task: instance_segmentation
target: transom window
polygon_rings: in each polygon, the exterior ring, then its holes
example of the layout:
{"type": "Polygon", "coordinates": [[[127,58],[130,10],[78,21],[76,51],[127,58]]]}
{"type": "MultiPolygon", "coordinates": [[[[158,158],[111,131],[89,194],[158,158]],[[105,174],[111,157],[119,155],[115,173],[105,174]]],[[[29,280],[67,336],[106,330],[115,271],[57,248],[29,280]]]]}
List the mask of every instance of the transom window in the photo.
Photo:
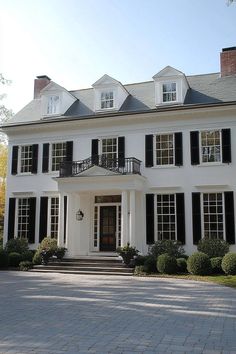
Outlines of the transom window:
{"type": "Polygon", "coordinates": [[[113,91],[108,91],[110,92],[102,92],[101,95],[101,109],[112,108],[114,107],[114,96],[113,91]]]}
{"type": "Polygon", "coordinates": [[[176,101],[177,97],[176,90],[176,83],[172,82],[173,83],[165,83],[162,85],[163,95],[163,102],[171,102],[176,101]]]}
{"type": "Polygon", "coordinates": [[[21,146],[20,153],[20,172],[23,173],[31,172],[32,166],[32,145],[24,145],[26,146],[21,146]]]}
{"type": "Polygon", "coordinates": [[[59,104],[60,102],[59,97],[58,95],[54,95],[49,97],[48,96],[47,112],[48,115],[53,114],[55,114],[59,113],[59,104]]]}
{"type": "Polygon", "coordinates": [[[65,160],[66,156],[66,142],[62,142],[60,143],[53,143],[51,147],[51,170],[54,171],[58,171],[60,167],[60,164],[65,160]]]}
{"type": "Polygon", "coordinates": [[[29,198],[22,198],[18,199],[18,220],[17,225],[18,223],[18,228],[17,237],[22,238],[26,238],[28,237],[29,229],[29,211],[30,209],[29,198]]]}
{"type": "Polygon", "coordinates": [[[201,134],[201,153],[202,163],[215,162],[221,162],[221,134],[220,130],[214,130],[212,131],[202,131],[201,134]]]}
{"type": "Polygon", "coordinates": [[[104,138],[106,139],[102,139],[101,148],[102,151],[101,152],[102,155],[107,157],[107,158],[112,160],[117,158],[117,138],[104,138]]]}
{"type": "Polygon", "coordinates": [[[222,193],[204,193],[203,196],[203,211],[204,221],[203,219],[204,227],[204,237],[209,238],[216,238],[223,239],[224,237],[224,224],[223,201],[223,197],[222,193]]]}
{"type": "Polygon", "coordinates": [[[175,194],[167,194],[163,195],[158,195],[156,196],[157,218],[157,239],[160,240],[175,240],[176,238],[176,205],[175,194]]]}
{"type": "Polygon", "coordinates": [[[155,148],[156,154],[156,165],[173,165],[174,163],[174,134],[159,134],[161,135],[156,135],[156,150],[155,148]]]}
{"type": "Polygon", "coordinates": [[[58,234],[58,228],[59,210],[59,198],[57,197],[52,197],[51,200],[50,217],[50,229],[51,227],[50,234],[51,238],[56,238],[57,240],[58,234]]]}

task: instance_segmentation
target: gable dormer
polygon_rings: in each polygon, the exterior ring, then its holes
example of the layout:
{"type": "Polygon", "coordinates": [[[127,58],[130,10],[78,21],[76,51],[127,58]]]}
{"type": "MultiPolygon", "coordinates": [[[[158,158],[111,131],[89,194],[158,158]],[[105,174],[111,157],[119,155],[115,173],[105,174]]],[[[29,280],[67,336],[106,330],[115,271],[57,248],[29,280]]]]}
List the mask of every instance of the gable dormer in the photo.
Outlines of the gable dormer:
{"type": "Polygon", "coordinates": [[[155,85],[155,101],[157,106],[166,105],[183,104],[185,99],[186,94],[189,88],[189,85],[187,80],[185,74],[181,72],[170,66],[167,66],[155,75],[154,74],[153,78],[155,85]]]}
{"type": "Polygon", "coordinates": [[[94,88],[94,110],[98,112],[111,111],[115,111],[119,110],[122,105],[129,94],[122,84],[108,75],[105,74],[97,81],[91,86],[94,88]]]}
{"type": "Polygon", "coordinates": [[[59,116],[64,114],[77,99],[70,93],[64,88],[52,81],[50,81],[50,83],[44,88],[40,91],[41,107],[41,113],[44,118],[54,116],[59,116]]]}

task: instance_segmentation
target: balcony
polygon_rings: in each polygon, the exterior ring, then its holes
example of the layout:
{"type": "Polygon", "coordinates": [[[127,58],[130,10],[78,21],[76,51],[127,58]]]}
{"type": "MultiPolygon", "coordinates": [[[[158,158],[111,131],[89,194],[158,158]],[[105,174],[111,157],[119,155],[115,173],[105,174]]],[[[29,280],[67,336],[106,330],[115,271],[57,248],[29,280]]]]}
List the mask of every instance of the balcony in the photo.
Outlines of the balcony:
{"type": "Polygon", "coordinates": [[[134,174],[140,174],[140,169],[141,161],[133,157],[125,158],[117,158],[111,159],[106,156],[102,155],[96,155],[81,161],[65,162],[61,163],[59,174],[59,177],[63,178],[64,177],[70,177],[79,176],[83,172],[89,169],[94,166],[98,166],[105,169],[115,173],[123,175],[134,174]]]}

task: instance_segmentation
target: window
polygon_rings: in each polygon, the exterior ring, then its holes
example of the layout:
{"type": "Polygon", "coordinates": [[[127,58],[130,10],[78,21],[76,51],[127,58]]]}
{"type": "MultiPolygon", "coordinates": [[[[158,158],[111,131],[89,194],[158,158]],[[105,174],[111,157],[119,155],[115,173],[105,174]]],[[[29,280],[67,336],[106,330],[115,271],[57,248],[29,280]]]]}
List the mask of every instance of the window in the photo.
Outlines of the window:
{"type": "Polygon", "coordinates": [[[48,97],[47,109],[47,113],[48,115],[55,114],[59,113],[59,105],[60,101],[59,96],[55,95],[48,97]]]}
{"type": "Polygon", "coordinates": [[[209,238],[214,238],[223,239],[224,237],[224,224],[223,201],[223,197],[222,193],[204,193],[202,198],[203,200],[203,219],[204,233],[204,237],[209,238]]]}
{"type": "Polygon", "coordinates": [[[20,147],[20,173],[28,173],[32,171],[32,145],[26,145],[20,147]]]}
{"type": "Polygon", "coordinates": [[[102,139],[101,146],[101,153],[102,155],[107,157],[107,159],[111,159],[112,160],[117,158],[117,138],[104,138],[106,139],[102,139]]]}
{"type": "Polygon", "coordinates": [[[102,92],[101,95],[101,109],[106,109],[113,108],[114,106],[114,96],[113,91],[109,91],[111,92],[102,92]]]}
{"type": "Polygon", "coordinates": [[[18,218],[17,222],[18,226],[17,237],[22,238],[28,238],[29,230],[29,215],[30,207],[29,198],[22,198],[18,199],[18,218]]]}
{"type": "Polygon", "coordinates": [[[212,131],[202,131],[201,134],[201,157],[202,163],[217,162],[221,162],[221,134],[220,130],[214,130],[212,131]]]}
{"type": "Polygon", "coordinates": [[[51,146],[51,170],[54,171],[58,171],[60,167],[60,165],[65,159],[67,155],[66,150],[66,142],[63,142],[59,143],[53,143],[51,146]]]}
{"type": "Polygon", "coordinates": [[[156,135],[156,150],[155,148],[156,154],[156,165],[173,165],[174,163],[174,134],[159,134],[161,135],[156,135]]]}
{"type": "Polygon", "coordinates": [[[157,218],[157,239],[160,240],[175,240],[176,238],[176,201],[175,194],[167,194],[163,195],[158,195],[156,196],[157,218]]]}
{"type": "Polygon", "coordinates": [[[51,238],[56,238],[57,240],[58,234],[58,228],[59,210],[59,198],[57,197],[53,197],[49,199],[51,200],[50,210],[50,225],[49,223],[50,229],[50,233],[51,238]]]}
{"type": "Polygon", "coordinates": [[[163,102],[172,102],[177,100],[176,87],[176,83],[172,82],[173,83],[165,83],[162,85],[163,97],[163,102]]]}

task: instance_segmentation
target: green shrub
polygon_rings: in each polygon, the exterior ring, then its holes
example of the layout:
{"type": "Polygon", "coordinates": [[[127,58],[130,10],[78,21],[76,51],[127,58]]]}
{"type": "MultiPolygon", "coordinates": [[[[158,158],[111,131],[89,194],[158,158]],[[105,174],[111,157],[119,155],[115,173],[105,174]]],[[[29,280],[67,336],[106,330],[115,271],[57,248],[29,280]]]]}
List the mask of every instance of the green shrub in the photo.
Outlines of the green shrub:
{"type": "Polygon", "coordinates": [[[184,258],[177,258],[177,269],[178,273],[186,273],[187,271],[187,260],[184,258]]]}
{"type": "Polygon", "coordinates": [[[8,254],[15,252],[21,254],[29,250],[28,242],[27,239],[23,238],[18,238],[14,239],[10,239],[7,243],[6,242],[5,249],[8,254]]]}
{"type": "Polygon", "coordinates": [[[135,266],[139,266],[144,265],[145,260],[150,256],[148,256],[139,255],[135,257],[135,266]]]}
{"type": "Polygon", "coordinates": [[[39,250],[38,248],[34,255],[32,261],[34,265],[40,265],[42,261],[41,252],[40,248],[39,250]]]}
{"type": "Polygon", "coordinates": [[[62,260],[65,254],[66,250],[66,248],[62,247],[57,247],[56,252],[55,250],[54,255],[58,258],[56,259],[62,260]]]}
{"type": "Polygon", "coordinates": [[[152,256],[147,256],[144,262],[144,271],[147,273],[157,273],[157,269],[156,265],[157,263],[156,259],[152,256]]]}
{"type": "Polygon", "coordinates": [[[123,247],[118,247],[116,250],[117,253],[122,257],[123,261],[126,265],[129,265],[131,261],[134,257],[135,256],[137,256],[139,252],[135,247],[130,246],[130,245],[128,242],[127,245],[123,247]]]}
{"type": "Polygon", "coordinates": [[[210,259],[212,271],[213,274],[221,274],[223,273],[221,265],[223,257],[214,257],[210,259]]]}
{"type": "Polygon", "coordinates": [[[9,252],[9,266],[14,267],[18,267],[20,262],[22,261],[22,257],[20,253],[15,252],[11,252],[10,254],[9,252]]]}
{"type": "Polygon", "coordinates": [[[208,255],[202,252],[196,252],[189,257],[187,261],[187,268],[190,273],[196,275],[207,275],[211,273],[211,264],[210,259],[208,255]]]}
{"type": "Polygon", "coordinates": [[[33,263],[29,261],[22,261],[19,263],[19,267],[21,271],[27,271],[32,268],[33,268],[33,263]]]}
{"type": "Polygon", "coordinates": [[[177,263],[176,258],[167,254],[161,254],[157,259],[157,269],[160,273],[167,274],[175,274],[177,271],[177,263]]]}
{"type": "Polygon", "coordinates": [[[141,275],[146,274],[146,272],[143,265],[138,265],[140,266],[136,266],[134,270],[134,275],[141,275]]]}
{"type": "Polygon", "coordinates": [[[4,268],[8,267],[8,255],[6,251],[1,248],[0,249],[0,268],[4,268]]]}
{"type": "Polygon", "coordinates": [[[228,253],[223,257],[222,264],[222,268],[224,272],[228,275],[236,275],[236,253],[228,253]]]}
{"type": "Polygon", "coordinates": [[[29,251],[26,251],[21,254],[22,256],[22,261],[27,261],[32,262],[33,256],[34,254],[31,250],[27,250],[29,251]]]}
{"type": "Polygon", "coordinates": [[[198,251],[206,254],[211,258],[219,257],[223,257],[225,254],[229,252],[229,245],[226,241],[218,239],[214,239],[204,238],[200,240],[197,246],[198,251]]]}
{"type": "Polygon", "coordinates": [[[157,257],[163,254],[167,254],[170,256],[177,258],[179,258],[183,256],[185,252],[183,247],[181,243],[179,241],[165,240],[161,240],[156,242],[155,243],[149,250],[149,255],[152,255],[156,260],[157,258],[157,257]]]}
{"type": "Polygon", "coordinates": [[[43,239],[40,244],[39,247],[42,251],[44,249],[48,251],[49,251],[53,254],[57,249],[57,240],[54,238],[47,237],[43,239]]]}

